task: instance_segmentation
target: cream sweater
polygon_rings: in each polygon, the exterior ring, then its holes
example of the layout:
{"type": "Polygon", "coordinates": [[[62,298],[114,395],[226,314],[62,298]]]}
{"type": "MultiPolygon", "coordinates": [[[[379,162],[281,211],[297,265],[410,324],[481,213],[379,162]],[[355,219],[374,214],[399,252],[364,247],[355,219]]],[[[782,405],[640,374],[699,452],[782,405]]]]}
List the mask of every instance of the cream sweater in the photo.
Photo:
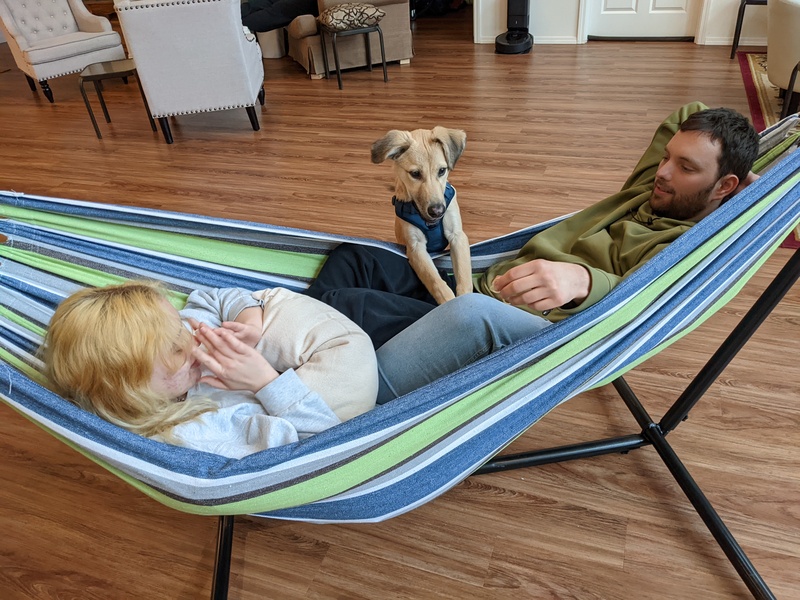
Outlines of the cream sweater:
{"type": "Polygon", "coordinates": [[[317,300],[280,288],[250,292],[236,287],[193,291],[180,315],[185,322],[190,316],[215,328],[225,321],[233,321],[244,308],[261,305],[263,309],[262,337],[255,347],[281,375],[256,394],[240,391],[222,391],[200,383],[188,393],[212,398],[220,408],[174,428],[171,432],[175,442],[181,445],[237,458],[268,447],[293,442],[374,408],[378,387],[377,362],[371,340],[358,326],[336,310],[317,300]]]}

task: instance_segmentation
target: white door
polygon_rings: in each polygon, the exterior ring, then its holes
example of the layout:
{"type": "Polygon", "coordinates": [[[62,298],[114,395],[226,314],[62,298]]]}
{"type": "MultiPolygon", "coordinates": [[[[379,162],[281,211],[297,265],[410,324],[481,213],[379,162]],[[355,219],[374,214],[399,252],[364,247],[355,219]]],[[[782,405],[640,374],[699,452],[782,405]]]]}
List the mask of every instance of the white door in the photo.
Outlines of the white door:
{"type": "Polygon", "coordinates": [[[591,37],[627,38],[687,38],[695,36],[702,0],[585,0],[586,34],[591,37]]]}

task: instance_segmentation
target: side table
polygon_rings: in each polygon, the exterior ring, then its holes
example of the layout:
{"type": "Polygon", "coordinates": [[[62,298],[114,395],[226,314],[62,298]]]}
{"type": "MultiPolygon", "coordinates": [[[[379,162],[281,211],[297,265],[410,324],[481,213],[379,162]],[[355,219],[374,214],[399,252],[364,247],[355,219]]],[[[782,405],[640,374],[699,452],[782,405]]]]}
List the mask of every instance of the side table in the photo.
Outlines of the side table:
{"type": "Polygon", "coordinates": [[[339,89],[342,89],[341,71],[337,47],[337,37],[363,34],[365,42],[367,63],[368,69],[373,71],[369,34],[373,32],[377,32],[379,36],[384,82],[388,82],[384,43],[381,27],[377,24],[372,26],[342,31],[332,29],[320,24],[321,42],[325,74],[325,78],[329,78],[329,66],[327,52],[326,35],[331,36],[338,84],[339,89]]]}
{"type": "Polygon", "coordinates": [[[81,71],[79,78],[79,88],[98,139],[103,139],[95,118],[85,90],[85,83],[92,81],[107,123],[111,121],[102,93],[102,81],[111,78],[121,78],[127,83],[128,76],[135,76],[152,130],[157,131],[156,126],[149,109],[141,84],[137,75],[134,61],[130,59],[117,60],[90,64],[81,71]]]}

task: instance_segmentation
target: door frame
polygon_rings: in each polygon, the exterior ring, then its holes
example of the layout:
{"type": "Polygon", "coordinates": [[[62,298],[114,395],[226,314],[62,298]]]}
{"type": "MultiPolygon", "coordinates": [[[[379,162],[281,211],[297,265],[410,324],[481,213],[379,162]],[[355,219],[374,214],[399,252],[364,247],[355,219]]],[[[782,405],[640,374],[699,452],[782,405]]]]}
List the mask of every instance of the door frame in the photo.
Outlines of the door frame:
{"type": "MultiPolygon", "coordinates": [[[[700,17],[695,31],[694,40],[694,44],[704,45],[706,41],[708,22],[708,17],[713,0],[701,0],[700,17]]],[[[588,11],[586,5],[589,0],[579,0],[578,13],[577,40],[578,44],[586,43],[588,39],[588,30],[589,26],[588,19],[588,11]]]]}

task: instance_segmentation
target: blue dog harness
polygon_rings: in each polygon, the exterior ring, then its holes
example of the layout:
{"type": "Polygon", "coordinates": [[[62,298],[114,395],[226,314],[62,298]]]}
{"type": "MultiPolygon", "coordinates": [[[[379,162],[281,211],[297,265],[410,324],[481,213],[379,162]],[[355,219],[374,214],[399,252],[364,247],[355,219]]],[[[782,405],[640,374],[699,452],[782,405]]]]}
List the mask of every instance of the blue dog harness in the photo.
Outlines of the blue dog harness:
{"type": "MultiPolygon", "coordinates": [[[[394,204],[396,216],[422,230],[426,238],[426,248],[429,253],[434,253],[443,251],[449,243],[444,234],[443,218],[432,224],[428,224],[419,212],[413,201],[399,201],[393,195],[392,202],[393,206],[394,204]]],[[[448,182],[446,186],[444,194],[446,210],[455,196],[456,192],[453,186],[448,182]]]]}

